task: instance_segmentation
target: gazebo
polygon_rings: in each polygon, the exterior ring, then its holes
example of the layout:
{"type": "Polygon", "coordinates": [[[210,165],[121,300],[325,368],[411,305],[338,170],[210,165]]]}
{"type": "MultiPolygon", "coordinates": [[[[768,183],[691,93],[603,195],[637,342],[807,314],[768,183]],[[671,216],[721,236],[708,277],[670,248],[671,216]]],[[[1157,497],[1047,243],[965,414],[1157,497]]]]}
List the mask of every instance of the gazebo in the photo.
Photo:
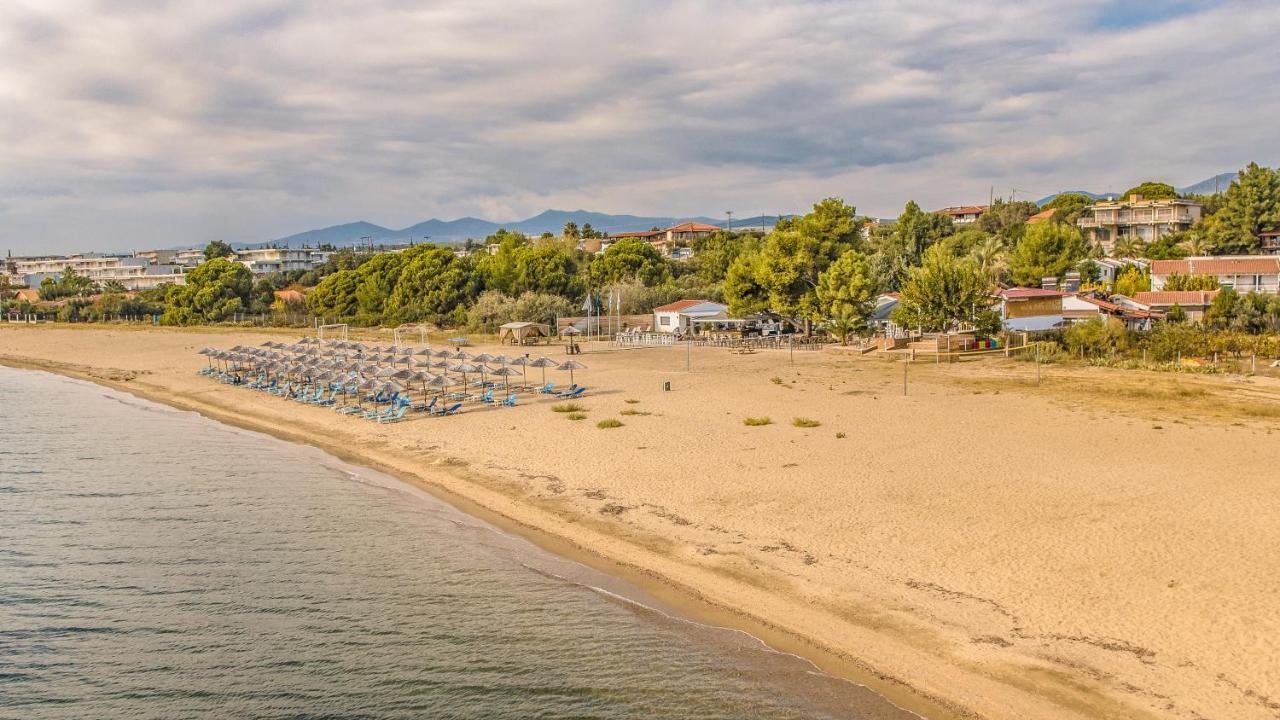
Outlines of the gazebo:
{"type": "Polygon", "coordinates": [[[510,322],[501,326],[499,336],[500,343],[505,343],[508,339],[515,344],[527,344],[530,339],[536,343],[539,338],[547,338],[550,334],[550,325],[532,322],[510,322]]]}

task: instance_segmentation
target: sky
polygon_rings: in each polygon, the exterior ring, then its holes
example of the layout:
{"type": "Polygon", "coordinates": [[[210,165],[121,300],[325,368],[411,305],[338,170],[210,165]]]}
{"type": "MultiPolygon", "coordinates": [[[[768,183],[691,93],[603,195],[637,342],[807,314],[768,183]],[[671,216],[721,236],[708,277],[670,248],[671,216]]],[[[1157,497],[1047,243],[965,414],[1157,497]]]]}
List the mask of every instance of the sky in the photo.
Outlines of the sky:
{"type": "Polygon", "coordinates": [[[1249,163],[1280,164],[1280,2],[1264,1],[1124,0],[864,0],[733,1],[589,0],[258,0],[6,0],[0,4],[0,250],[17,254],[199,245],[213,239],[253,242],[360,219],[398,229],[431,217],[518,220],[549,208],[663,216],[772,214],[804,210],[823,197],[841,197],[867,215],[893,218],[911,198],[927,209],[986,201],[990,195],[1035,199],[1067,188],[1118,192],[1146,178],[1186,185],[1249,163]]]}

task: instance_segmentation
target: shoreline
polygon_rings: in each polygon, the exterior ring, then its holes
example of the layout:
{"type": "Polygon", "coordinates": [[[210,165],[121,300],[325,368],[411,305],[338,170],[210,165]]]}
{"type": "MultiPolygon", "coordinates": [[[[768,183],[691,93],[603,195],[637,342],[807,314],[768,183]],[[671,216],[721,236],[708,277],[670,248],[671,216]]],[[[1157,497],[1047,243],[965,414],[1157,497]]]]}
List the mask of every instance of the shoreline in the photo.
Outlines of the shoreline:
{"type": "Polygon", "coordinates": [[[630,583],[683,617],[744,632],[924,717],[1272,718],[1280,681],[1266,637],[1280,637],[1280,503],[1273,433],[1280,431],[1280,383],[1268,378],[1179,377],[1092,368],[1053,368],[1039,385],[1021,362],[912,366],[910,395],[903,395],[900,364],[815,353],[796,356],[698,351],[689,374],[684,351],[599,352],[585,356],[588,422],[570,422],[544,398],[524,396],[517,411],[477,406],[448,422],[424,418],[389,426],[353,421],[336,413],[217,383],[196,374],[201,345],[255,345],[281,334],[227,329],[0,328],[0,362],[86,380],[235,426],[320,449],[344,461],[390,475],[558,556],[630,583]],[[622,429],[596,429],[597,418],[624,420],[622,429]],[[763,416],[778,422],[746,428],[742,418],[763,416]],[[818,427],[787,422],[794,416],[819,420],[818,427]]]}
{"type": "Polygon", "coordinates": [[[313,448],[352,466],[377,472],[424,492],[461,513],[529,542],[543,551],[627,583],[661,603],[659,608],[599,587],[585,585],[592,591],[609,594],[627,603],[708,628],[741,633],[759,642],[768,651],[790,656],[811,665],[818,673],[869,691],[881,701],[919,717],[934,720],[956,720],[982,717],[941,698],[931,697],[905,683],[878,672],[853,657],[743,612],[714,602],[699,591],[651,571],[607,556],[564,536],[556,534],[503,513],[448,488],[424,474],[410,473],[382,462],[374,456],[289,431],[264,422],[202,404],[187,402],[122,381],[99,376],[71,365],[0,355],[0,366],[37,371],[86,382],[181,411],[192,412],[211,421],[271,437],[284,442],[313,448]]]}

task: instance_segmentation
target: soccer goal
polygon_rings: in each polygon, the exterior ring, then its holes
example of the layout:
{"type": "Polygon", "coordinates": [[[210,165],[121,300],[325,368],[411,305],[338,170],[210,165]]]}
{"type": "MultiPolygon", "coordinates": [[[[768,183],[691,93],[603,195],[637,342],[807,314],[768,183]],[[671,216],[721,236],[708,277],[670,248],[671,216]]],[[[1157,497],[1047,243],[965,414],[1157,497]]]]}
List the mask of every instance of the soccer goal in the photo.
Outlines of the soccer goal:
{"type": "Polygon", "coordinates": [[[327,331],[331,337],[343,340],[348,338],[349,325],[344,323],[333,324],[317,325],[317,337],[322,340],[326,339],[327,331]]]}
{"type": "Polygon", "coordinates": [[[398,327],[393,330],[393,343],[398,346],[402,344],[402,338],[412,337],[412,334],[417,332],[420,345],[427,345],[427,331],[424,326],[411,324],[407,324],[398,327]]]}

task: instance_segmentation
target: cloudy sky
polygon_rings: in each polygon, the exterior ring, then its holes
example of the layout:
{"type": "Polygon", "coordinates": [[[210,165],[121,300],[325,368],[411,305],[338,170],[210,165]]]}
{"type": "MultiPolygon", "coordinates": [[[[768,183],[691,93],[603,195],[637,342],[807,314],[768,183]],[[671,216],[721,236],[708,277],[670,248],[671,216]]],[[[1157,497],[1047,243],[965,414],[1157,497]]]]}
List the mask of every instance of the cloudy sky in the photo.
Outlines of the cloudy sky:
{"type": "Polygon", "coordinates": [[[1035,198],[1065,188],[1116,190],[1148,177],[1185,185],[1254,160],[1275,166],[1280,154],[1280,2],[1178,0],[810,0],[806,1],[512,0],[6,0],[0,4],[0,252],[124,249],[202,243],[215,238],[252,241],[359,219],[397,228],[431,217],[523,218],[548,208],[659,215],[749,215],[800,210],[824,196],[842,196],[868,214],[893,217],[910,197],[929,207],[986,201],[989,193],[1035,198]]]}

